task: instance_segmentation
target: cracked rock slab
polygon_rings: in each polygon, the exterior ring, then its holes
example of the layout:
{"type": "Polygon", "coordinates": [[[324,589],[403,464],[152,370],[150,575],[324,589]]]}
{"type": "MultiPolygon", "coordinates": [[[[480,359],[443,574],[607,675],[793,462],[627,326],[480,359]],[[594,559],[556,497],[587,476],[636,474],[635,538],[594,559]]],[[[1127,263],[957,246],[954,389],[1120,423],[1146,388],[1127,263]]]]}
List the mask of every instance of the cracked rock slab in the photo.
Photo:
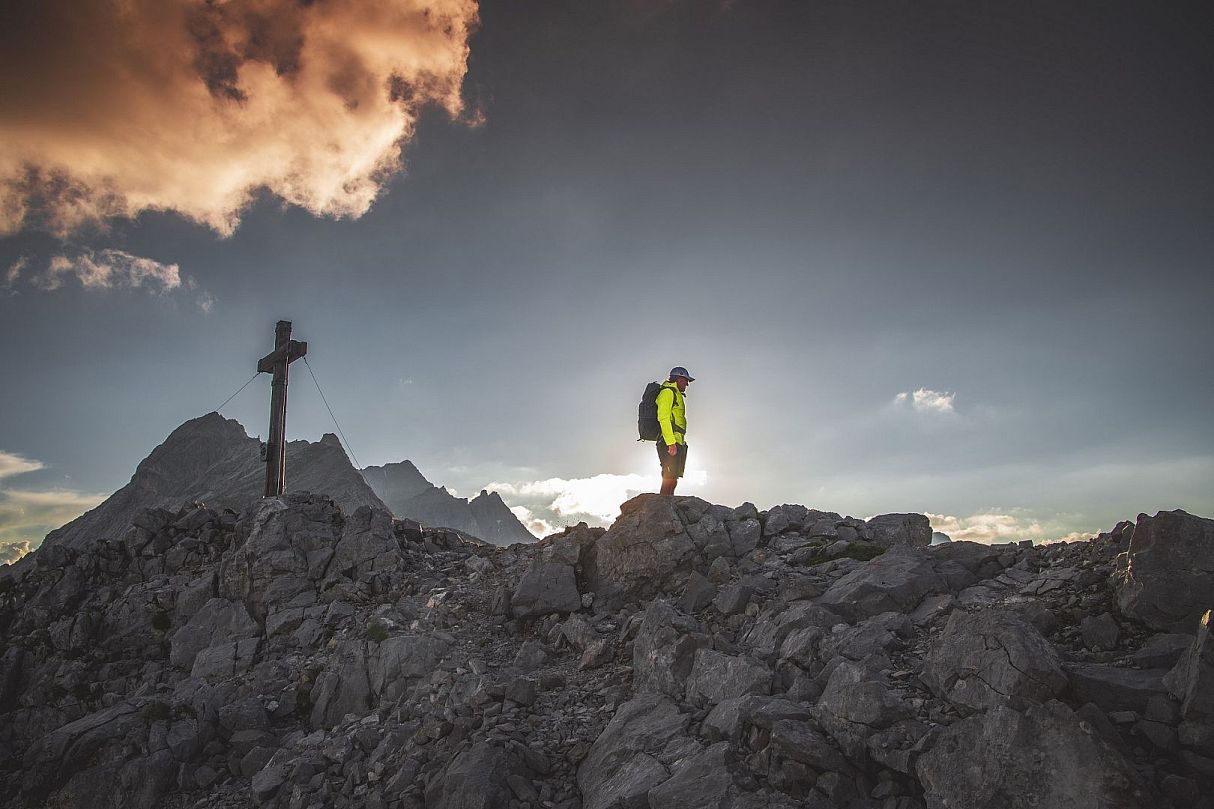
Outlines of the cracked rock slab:
{"type": "Polygon", "coordinates": [[[924,788],[928,809],[990,809],[994,807],[1065,807],[1069,809],[1146,809],[1163,805],[1125,759],[1098,736],[1090,732],[1068,707],[1053,701],[1046,705],[1032,706],[1022,713],[1001,705],[949,726],[930,750],[920,757],[915,769],[924,788]]]}
{"type": "Polygon", "coordinates": [[[1040,702],[1053,698],[1066,688],[1068,680],[1053,649],[1035,627],[1016,612],[992,609],[973,614],[959,611],[953,613],[942,633],[932,646],[924,663],[921,679],[935,694],[966,711],[981,711],[1017,698],[1024,698],[1040,702]]]}

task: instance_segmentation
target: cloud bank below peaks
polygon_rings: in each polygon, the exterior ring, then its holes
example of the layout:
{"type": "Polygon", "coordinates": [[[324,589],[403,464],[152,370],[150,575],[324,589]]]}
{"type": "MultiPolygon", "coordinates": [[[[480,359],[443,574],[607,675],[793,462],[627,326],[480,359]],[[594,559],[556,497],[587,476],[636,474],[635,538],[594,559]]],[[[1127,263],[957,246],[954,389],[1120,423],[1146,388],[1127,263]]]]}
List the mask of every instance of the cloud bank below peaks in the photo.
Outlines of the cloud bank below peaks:
{"type": "MultiPolygon", "coordinates": [[[[518,483],[492,482],[485,488],[495,491],[513,505],[512,510],[533,533],[542,536],[583,521],[596,526],[609,526],[620,513],[620,504],[639,494],[656,491],[659,481],[657,475],[603,473],[583,478],[552,478],[518,483]]],[[[693,492],[707,481],[707,473],[689,469],[680,489],[680,494],[693,492]]]]}
{"type": "Polygon", "coordinates": [[[144,210],[171,210],[226,235],[236,228],[242,211],[261,188],[318,216],[357,217],[367,211],[386,180],[401,169],[401,147],[411,138],[420,109],[435,104],[455,117],[462,112],[461,86],[466,70],[469,37],[477,22],[476,0],[232,0],[214,3],[197,0],[49,0],[13,6],[0,36],[0,236],[35,226],[61,236],[113,216],[133,216],[144,210]]]}

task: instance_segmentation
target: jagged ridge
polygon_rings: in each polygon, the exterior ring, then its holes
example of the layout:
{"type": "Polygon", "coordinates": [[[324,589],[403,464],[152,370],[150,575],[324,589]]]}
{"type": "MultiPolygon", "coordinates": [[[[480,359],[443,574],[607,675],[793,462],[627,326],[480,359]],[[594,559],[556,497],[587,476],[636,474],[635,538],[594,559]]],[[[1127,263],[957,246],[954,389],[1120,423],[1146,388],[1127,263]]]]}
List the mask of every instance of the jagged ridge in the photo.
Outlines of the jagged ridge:
{"type": "Polygon", "coordinates": [[[1171,511],[1123,525],[1091,542],[1040,547],[959,542],[923,547],[915,514],[862,521],[796,506],[726,508],[691,498],[636,497],[609,531],[578,526],[534,545],[498,548],[469,544],[452,532],[425,532],[369,507],[345,515],[328,497],[296,495],[262,502],[239,519],[205,508],[142,512],[120,542],[40,549],[33,569],[0,576],[0,699],[4,805],[357,806],[605,809],[622,806],[847,807],[851,809],[977,809],[991,806],[1208,807],[1214,764],[1213,660],[1208,617],[1181,636],[1156,628],[1214,596],[1214,580],[1167,588],[1168,567],[1214,547],[1214,522],[1171,511]]]}

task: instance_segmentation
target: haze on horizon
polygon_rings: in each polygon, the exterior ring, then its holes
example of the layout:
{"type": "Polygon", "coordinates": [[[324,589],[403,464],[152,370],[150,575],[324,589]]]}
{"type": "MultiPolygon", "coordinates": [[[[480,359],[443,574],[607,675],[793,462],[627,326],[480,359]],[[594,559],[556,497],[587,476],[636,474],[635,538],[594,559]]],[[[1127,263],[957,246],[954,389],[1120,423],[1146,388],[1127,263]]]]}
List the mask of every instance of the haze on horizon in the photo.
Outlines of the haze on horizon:
{"type": "MultiPolygon", "coordinates": [[[[284,0],[52,1],[6,7],[0,51],[0,558],[13,557],[126,482],[139,461],[180,423],[213,409],[250,377],[278,319],[291,319],[359,462],[372,466],[410,458],[429,479],[465,496],[494,487],[537,532],[582,519],[607,522],[623,498],[658,485],[652,445],[635,443],[635,404],[645,383],[682,364],[698,377],[689,394],[691,476],[679,492],[729,504],[793,502],[862,517],[890,511],[923,511],[956,539],[1050,539],[1105,530],[1139,512],[1178,508],[1214,516],[1214,430],[1210,429],[1214,222],[1214,58],[1204,39],[1214,20],[1210,4],[1118,2],[1083,8],[1045,2],[932,6],[831,2],[345,0],[303,5],[284,0]]],[[[288,437],[315,440],[335,428],[304,367],[293,367],[288,437]]],[[[265,431],[269,379],[261,377],[222,411],[255,435],[265,431]]]]}

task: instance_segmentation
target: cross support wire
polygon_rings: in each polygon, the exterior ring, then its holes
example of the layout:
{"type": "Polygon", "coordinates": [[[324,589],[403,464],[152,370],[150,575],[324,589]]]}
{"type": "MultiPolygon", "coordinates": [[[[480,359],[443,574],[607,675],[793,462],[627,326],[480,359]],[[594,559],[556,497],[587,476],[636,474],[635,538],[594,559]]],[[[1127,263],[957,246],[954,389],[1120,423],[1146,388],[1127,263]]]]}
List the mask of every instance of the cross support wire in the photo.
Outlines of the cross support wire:
{"type": "Polygon", "coordinates": [[[287,403],[288,368],[290,363],[305,356],[307,352],[307,342],[291,340],[292,325],[291,321],[278,321],[275,328],[275,349],[257,362],[257,373],[272,373],[269,437],[266,448],[266,476],[265,497],[277,497],[285,491],[286,409],[287,403]]]}

